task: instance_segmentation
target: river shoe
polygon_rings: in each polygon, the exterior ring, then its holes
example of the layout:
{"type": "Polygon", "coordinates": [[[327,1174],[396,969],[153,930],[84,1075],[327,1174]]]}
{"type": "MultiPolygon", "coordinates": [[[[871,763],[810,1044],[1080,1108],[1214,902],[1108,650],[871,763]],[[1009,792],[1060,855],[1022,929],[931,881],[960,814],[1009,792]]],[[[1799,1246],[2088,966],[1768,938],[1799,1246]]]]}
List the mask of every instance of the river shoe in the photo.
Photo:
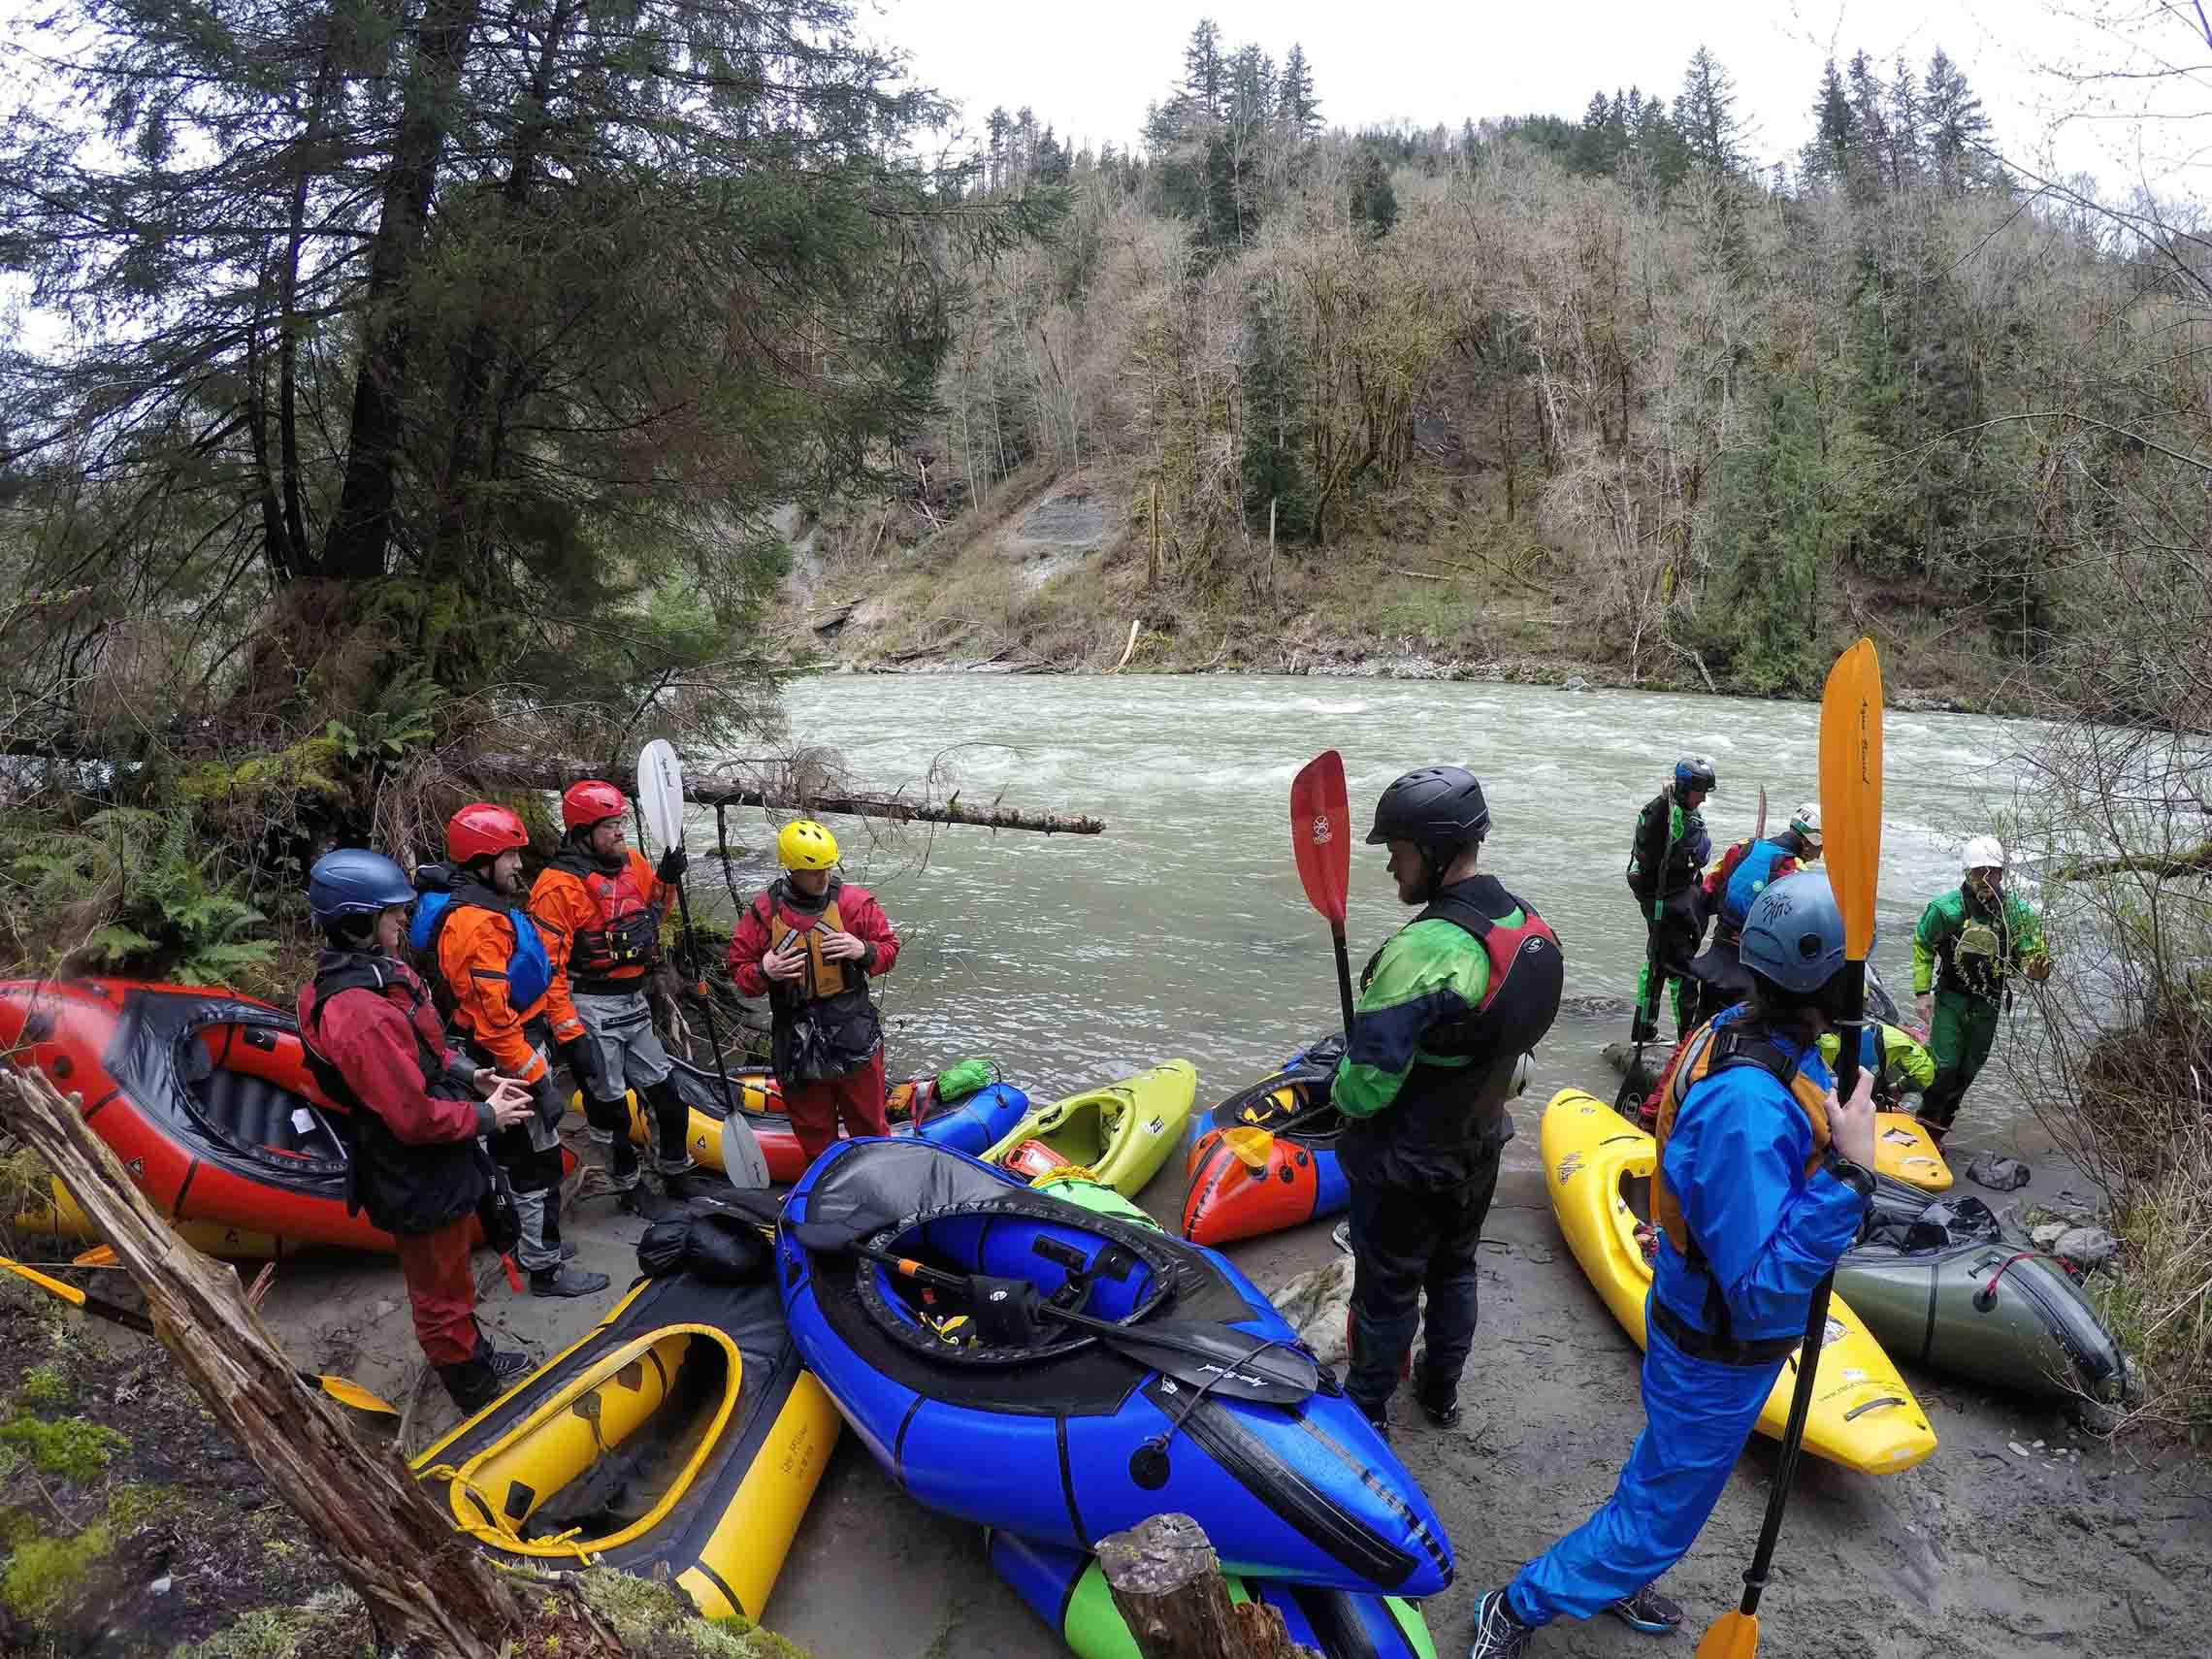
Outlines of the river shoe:
{"type": "Polygon", "coordinates": [[[533,1270],[529,1276],[530,1292],[535,1297],[571,1298],[592,1294],[606,1288],[610,1283],[608,1275],[555,1267],[533,1270]]]}
{"type": "Polygon", "coordinates": [[[1650,1634],[1665,1634],[1678,1627],[1684,1615],[1678,1605],[1647,1585],[1631,1596],[1623,1597],[1610,1605],[1607,1610],[1636,1630],[1650,1634]]]}
{"type": "Polygon", "coordinates": [[[1520,1659],[1535,1632],[1535,1627],[1525,1624],[1512,1611],[1505,1589],[1487,1591],[1479,1602],[1476,1611],[1473,1643],[1469,1652],[1469,1659],[1520,1659]]]}

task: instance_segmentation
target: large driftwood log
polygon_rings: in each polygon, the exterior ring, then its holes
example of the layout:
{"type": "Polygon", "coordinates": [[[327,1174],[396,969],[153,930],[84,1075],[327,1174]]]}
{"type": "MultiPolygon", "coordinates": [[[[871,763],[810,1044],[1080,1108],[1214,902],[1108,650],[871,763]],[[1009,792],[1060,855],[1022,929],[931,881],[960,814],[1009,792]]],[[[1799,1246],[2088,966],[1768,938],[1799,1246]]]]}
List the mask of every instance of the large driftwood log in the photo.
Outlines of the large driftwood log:
{"type": "MultiPolygon", "coordinates": [[[[198,1253],[176,1236],[134,1185],[114,1152],[83,1123],[80,1097],[64,1097],[38,1072],[0,1067],[0,1114],[68,1187],[146,1294],[157,1333],[200,1394],[367,1605],[386,1650],[440,1659],[498,1659],[537,1621],[482,1554],[462,1541],[392,1450],[364,1447],[322,1396],[305,1387],[247,1302],[234,1270],[198,1253]]],[[[580,1602],[568,1601],[561,1623],[564,1655],[618,1659],[628,1650],[580,1602]]]]}
{"type": "MultiPolygon", "coordinates": [[[[880,819],[1068,834],[1097,834],[1103,832],[1104,821],[1093,816],[1007,808],[992,804],[961,803],[957,793],[943,803],[912,799],[901,795],[871,792],[818,793],[811,791],[788,794],[750,783],[687,776],[684,793],[688,803],[711,806],[754,806],[880,819]]],[[[506,754],[482,754],[468,762],[464,769],[477,784],[496,789],[527,789],[557,794],[582,776],[602,777],[630,793],[635,790],[634,772],[629,767],[596,769],[506,754]]]]}
{"type": "Polygon", "coordinates": [[[2050,871],[2049,879],[2077,880],[2126,873],[2147,874],[2160,879],[2174,879],[2212,874],[2212,839],[2172,858],[2147,854],[2129,854],[2114,858],[2057,866],[2050,871]]]}
{"type": "Polygon", "coordinates": [[[1260,1602],[1233,1603],[1217,1555],[1197,1522],[1186,1513],[1157,1514],[1099,1542],[1096,1550],[1110,1592],[1143,1659],[1319,1659],[1312,1650],[1292,1643],[1280,1613],[1260,1602]]]}

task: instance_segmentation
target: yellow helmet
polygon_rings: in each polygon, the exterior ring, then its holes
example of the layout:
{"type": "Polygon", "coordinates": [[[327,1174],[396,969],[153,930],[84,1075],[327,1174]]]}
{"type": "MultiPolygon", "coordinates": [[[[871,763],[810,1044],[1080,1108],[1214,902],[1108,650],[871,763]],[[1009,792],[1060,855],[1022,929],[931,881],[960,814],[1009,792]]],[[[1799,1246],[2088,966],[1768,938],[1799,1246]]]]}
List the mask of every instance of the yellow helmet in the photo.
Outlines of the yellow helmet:
{"type": "Polygon", "coordinates": [[[782,867],[791,870],[808,870],[829,869],[838,862],[838,849],[834,837],[825,826],[812,820],[796,820],[784,826],[777,838],[777,855],[782,867]]]}

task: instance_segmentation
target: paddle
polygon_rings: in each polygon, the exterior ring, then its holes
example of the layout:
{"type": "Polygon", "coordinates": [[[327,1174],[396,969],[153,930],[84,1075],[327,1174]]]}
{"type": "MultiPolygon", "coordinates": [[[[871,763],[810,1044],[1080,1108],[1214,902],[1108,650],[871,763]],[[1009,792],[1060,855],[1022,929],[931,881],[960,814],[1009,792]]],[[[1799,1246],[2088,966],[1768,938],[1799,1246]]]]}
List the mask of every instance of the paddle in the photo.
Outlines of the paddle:
{"type": "MultiPolygon", "coordinates": [[[[682,847],[684,797],[681,764],[670,743],[657,738],[644,746],[637,759],[637,798],[645,821],[664,850],[682,847]]],[[[748,1124],[734,1105],[739,1098],[731,1088],[707,982],[701,974],[694,987],[705,1015],[716,1073],[725,1098],[732,1103],[722,1135],[726,1173],[733,1185],[746,1189],[767,1186],[766,1162],[748,1124]]],[[[697,968],[697,948],[681,875],[674,881],[686,954],[697,968]]]]}
{"type": "Polygon", "coordinates": [[[1344,1025],[1348,1042],[1353,1019],[1353,998],[1346,937],[1346,925],[1350,849],[1349,799],[1341,757],[1333,748],[1315,758],[1294,776],[1290,794],[1291,836],[1296,865],[1309,901],[1331,927],[1344,1025]]]}
{"type": "MultiPolygon", "coordinates": [[[[5,1256],[0,1256],[0,1268],[17,1275],[83,1312],[99,1317],[146,1336],[157,1335],[153,1322],[144,1314],[95,1296],[5,1256]]],[[[397,1417],[401,1415],[398,1408],[348,1379],[300,1370],[294,1375],[338,1401],[362,1412],[397,1417]]]]}
{"type": "MultiPolygon", "coordinates": [[[[1865,964],[1872,944],[1880,838],[1882,779],[1882,695],[1878,658],[1870,639],[1863,638],[1839,657],[1825,684],[1820,722],[1819,771],[1825,852],[1830,881],[1845,925],[1845,950],[1837,1084],[1838,1098],[1847,1098],[1858,1083],[1861,1027],[1864,1022],[1865,964]]],[[[1709,1626],[1696,1648],[1696,1659],[1751,1659],[1758,1647],[1757,1611],[1774,1552],[1809,1410],[1833,1287],[1833,1272],[1812,1290],[1789,1414],[1761,1533],[1739,1607],[1709,1626]]]]}
{"type": "Polygon", "coordinates": [[[964,1297],[977,1311],[975,1320],[981,1331],[1018,1333],[1043,1318],[1083,1332],[1139,1363],[1213,1393],[1264,1404],[1292,1405],[1309,1398],[1318,1386],[1318,1371],[1311,1356],[1277,1340],[1209,1321],[1155,1319],[1134,1328],[1061,1309],[1041,1298],[1030,1281],[983,1275],[960,1275],[928,1267],[913,1259],[856,1244],[851,1250],[918,1284],[964,1297]]]}

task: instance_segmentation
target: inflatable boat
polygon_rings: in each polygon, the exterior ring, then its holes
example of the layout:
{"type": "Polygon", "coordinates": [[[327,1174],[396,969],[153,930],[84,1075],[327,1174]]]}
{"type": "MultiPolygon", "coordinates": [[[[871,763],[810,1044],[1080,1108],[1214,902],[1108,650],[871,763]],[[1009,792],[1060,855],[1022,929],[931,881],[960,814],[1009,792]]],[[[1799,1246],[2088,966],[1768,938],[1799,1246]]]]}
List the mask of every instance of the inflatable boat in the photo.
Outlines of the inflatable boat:
{"type": "Polygon", "coordinates": [[[1001,1163],[1028,1142],[1036,1142],[1070,1164],[1081,1166],[1126,1197],[1134,1197],[1150,1183],[1173,1149],[1182,1141],[1195,1096],[1196,1075],[1189,1061],[1169,1060],[1120,1082],[1082,1092],[1030,1111],[980,1155],[986,1162],[1001,1163]]]}
{"type": "Polygon", "coordinates": [[[101,980],[0,982],[0,1045],[18,1065],[36,1066],[62,1090],[80,1095],[85,1122],[114,1149],[148,1198],[174,1221],[199,1221],[299,1243],[390,1252],[392,1238],[344,1207],[348,1153],[332,1124],[341,1110],[325,1098],[309,1073],[293,1014],[225,989],[101,980]]]}
{"type": "Polygon", "coordinates": [[[1870,1234],[1838,1264],[1836,1286],[1893,1357],[1981,1382],[2053,1399],[2082,1395],[2107,1402],[2123,1393],[2125,1367],[2119,1344],[2060,1261],[2024,1244],[2005,1240],[1998,1216],[1976,1196],[1936,1199],[1909,1185],[1880,1178],[1870,1234]]]}
{"type": "Polygon", "coordinates": [[[778,1276],[794,1336],[812,1369],[888,1476],[919,1501],[947,1514],[1078,1551],[1154,1513],[1184,1511],[1199,1521],[1232,1572],[1354,1591],[1428,1596],[1449,1584],[1453,1558],[1441,1522],[1412,1478],[1260,1293],[1220,1256],[1145,1226],[1028,1189],[997,1167],[911,1139],[843,1141],[823,1154],[783,1203],[777,1224],[778,1276]],[[1025,1337],[993,1332],[989,1322],[1035,1301],[1039,1317],[1025,1337]],[[1234,1390],[1286,1376],[1294,1379],[1272,1405],[1234,1390]],[[1155,1360],[1137,1353],[1153,1338],[1186,1346],[1155,1360]]]}
{"type": "MultiPolygon", "coordinates": [[[[1330,1659],[1435,1659],[1435,1648],[1418,1608],[1403,1598],[1359,1594],[1270,1580],[1229,1578],[1226,1586],[1233,1602],[1261,1601],[1281,1613],[1292,1643],[1330,1659]]],[[[1141,1659],[1140,1651],[1112,1597],[1098,1562],[1090,1555],[994,1531],[986,1543],[992,1567],[1049,1627],[1061,1636],[1078,1659],[1141,1659]]]]}
{"type": "MultiPolygon", "coordinates": [[[[1569,1088],[1554,1095],[1542,1116],[1541,1154],[1553,1213],[1577,1259],[1619,1323],[1643,1347],[1652,1269],[1646,1253],[1649,1178],[1657,1163],[1656,1141],[1591,1095],[1569,1088]]],[[[1839,1278],[1817,1364],[1815,1390],[1802,1442],[1805,1451],[1862,1473],[1886,1474],[1912,1468],[1936,1450],[1936,1439],[1921,1407],[1878,1341],[1860,1319],[1843,1292],[1839,1278]]],[[[1759,1432],[1780,1438],[1795,1386],[1797,1357],[1784,1362],[1757,1424],[1759,1432]]]]}
{"type": "Polygon", "coordinates": [[[1330,1089],[1343,1038],[1334,1036],[1290,1061],[1283,1070],[1228,1097],[1198,1122],[1186,1158],[1188,1181],[1182,1224],[1185,1238],[1210,1246],[1259,1236],[1334,1215],[1350,1206],[1349,1188],[1335,1151],[1346,1122],[1330,1103],[1330,1089]]]}
{"type": "MultiPolygon", "coordinates": [[[[695,1162],[718,1170],[724,1169],[723,1125],[734,1095],[736,1107],[752,1128],[773,1183],[788,1184],[798,1179],[808,1162],[782,1104],[780,1088],[771,1070],[759,1067],[731,1067],[727,1094],[717,1074],[672,1057],[674,1084],[690,1109],[689,1149],[695,1162]]],[[[940,1103],[926,1111],[918,1132],[912,1122],[912,1102],[930,1095],[917,1086],[928,1080],[911,1079],[890,1086],[886,1104],[896,1133],[918,1133],[925,1141],[975,1155],[1000,1140],[1030,1108],[1023,1090],[1004,1082],[992,1083],[956,1102],[940,1103]]],[[[657,1132],[649,1111],[633,1090],[628,1094],[633,1141],[650,1150],[657,1132]]],[[[580,1113],[581,1094],[573,1094],[570,1103],[580,1113]]]]}
{"type": "Polygon", "coordinates": [[[417,1456],[410,1465],[460,1531],[504,1564],[556,1573],[600,1565],[678,1583],[707,1618],[760,1618],[838,1433],[838,1416],[818,1383],[802,1369],[771,1284],[725,1285],[680,1274],[639,1282],[587,1335],[417,1456]]]}

